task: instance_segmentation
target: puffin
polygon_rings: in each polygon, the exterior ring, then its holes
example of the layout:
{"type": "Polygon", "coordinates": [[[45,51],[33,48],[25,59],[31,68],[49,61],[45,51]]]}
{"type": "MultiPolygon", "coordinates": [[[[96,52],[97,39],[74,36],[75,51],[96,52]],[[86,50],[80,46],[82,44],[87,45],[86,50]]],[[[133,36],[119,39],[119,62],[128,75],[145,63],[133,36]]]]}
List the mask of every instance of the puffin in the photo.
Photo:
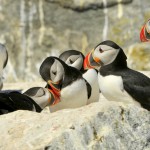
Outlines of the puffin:
{"type": "Polygon", "coordinates": [[[140,32],[140,38],[141,42],[150,42],[150,18],[143,26],[140,32]]]}
{"type": "Polygon", "coordinates": [[[92,90],[91,92],[91,96],[88,100],[87,104],[94,103],[92,102],[97,102],[99,101],[100,91],[99,93],[98,77],[98,73],[96,69],[92,69],[84,70],[84,68],[83,64],[85,56],[82,53],[82,52],[75,50],[68,50],[64,52],[58,57],[62,60],[68,65],[77,69],[81,72],[83,77],[90,85],[92,90]]]}
{"type": "Polygon", "coordinates": [[[8,53],[6,48],[5,45],[4,45],[0,43],[0,91],[2,89],[3,85],[3,69],[5,68],[8,61],[8,53]]]}
{"type": "Polygon", "coordinates": [[[99,87],[102,93],[107,100],[112,101],[122,102],[125,104],[134,104],[142,107],[148,110],[150,110],[150,78],[139,72],[128,68],[127,63],[127,58],[122,48],[114,42],[109,40],[106,40],[97,45],[90,53],[86,55],[84,62],[84,68],[97,68],[98,66],[99,70],[98,77],[99,87]]]}
{"type": "Polygon", "coordinates": [[[7,93],[0,93],[0,115],[5,114],[19,110],[26,110],[31,111],[40,112],[47,106],[51,104],[53,104],[54,100],[53,94],[45,88],[39,87],[34,87],[27,90],[27,91],[22,94],[22,93],[15,91],[14,91],[7,93]]]}
{"type": "Polygon", "coordinates": [[[85,105],[87,105],[87,100],[90,98],[91,94],[91,87],[86,80],[82,77],[82,73],[80,71],[73,67],[69,66],[64,62],[58,58],[57,57],[49,56],[51,57],[47,57],[42,63],[39,70],[40,74],[44,81],[46,81],[48,85],[47,88],[55,93],[57,101],[56,101],[54,105],[50,106],[50,112],[54,112],[62,109],[75,108],[81,107],[85,105]]]}

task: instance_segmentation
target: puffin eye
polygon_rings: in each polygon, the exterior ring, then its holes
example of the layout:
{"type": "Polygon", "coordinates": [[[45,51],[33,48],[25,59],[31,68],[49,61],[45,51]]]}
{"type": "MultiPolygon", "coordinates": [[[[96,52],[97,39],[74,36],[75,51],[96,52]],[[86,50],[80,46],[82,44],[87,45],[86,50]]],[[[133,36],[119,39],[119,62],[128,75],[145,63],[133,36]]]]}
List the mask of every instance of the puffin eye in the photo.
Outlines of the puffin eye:
{"type": "Polygon", "coordinates": [[[70,64],[73,64],[73,62],[70,58],[69,60],[70,64]]]}
{"type": "Polygon", "coordinates": [[[57,73],[56,71],[52,71],[52,72],[55,76],[57,73]]]}
{"type": "Polygon", "coordinates": [[[101,53],[105,52],[101,49],[101,48],[100,46],[99,51],[101,53]]]}

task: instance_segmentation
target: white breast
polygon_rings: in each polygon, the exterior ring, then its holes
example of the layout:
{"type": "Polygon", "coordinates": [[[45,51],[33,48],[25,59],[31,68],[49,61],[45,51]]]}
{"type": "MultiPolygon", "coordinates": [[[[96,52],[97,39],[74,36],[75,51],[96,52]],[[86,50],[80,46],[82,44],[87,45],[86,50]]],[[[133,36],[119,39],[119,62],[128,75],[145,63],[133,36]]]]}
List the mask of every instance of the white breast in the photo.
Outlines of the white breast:
{"type": "Polygon", "coordinates": [[[122,102],[128,104],[132,104],[132,103],[137,105],[141,105],[131,97],[124,89],[122,77],[120,76],[109,75],[104,77],[100,75],[100,72],[98,75],[98,80],[100,89],[102,93],[107,100],[112,101],[122,102]]]}
{"type": "Polygon", "coordinates": [[[98,77],[98,75],[95,69],[90,69],[85,73],[83,74],[83,78],[87,80],[86,81],[91,85],[92,90],[90,100],[89,98],[87,104],[89,104],[94,102],[98,102],[99,100],[100,93],[99,92],[98,77]]]}
{"type": "Polygon", "coordinates": [[[50,111],[53,112],[57,111],[58,110],[70,108],[77,108],[83,106],[87,104],[87,90],[85,81],[82,79],[76,81],[70,85],[66,87],[61,90],[61,102],[55,105],[50,107],[50,111]]]}

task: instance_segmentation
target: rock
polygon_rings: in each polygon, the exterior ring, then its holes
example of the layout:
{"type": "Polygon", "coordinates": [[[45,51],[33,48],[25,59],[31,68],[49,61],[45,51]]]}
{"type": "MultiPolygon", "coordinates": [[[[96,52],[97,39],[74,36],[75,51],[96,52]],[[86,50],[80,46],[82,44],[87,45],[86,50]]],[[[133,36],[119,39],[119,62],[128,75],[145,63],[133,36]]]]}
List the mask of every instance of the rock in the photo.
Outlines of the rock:
{"type": "Polygon", "coordinates": [[[145,0],[141,2],[141,0],[37,0],[9,0],[5,1],[3,0],[0,4],[0,21],[2,22],[0,25],[0,42],[5,44],[7,47],[9,55],[9,59],[6,70],[5,78],[7,82],[24,81],[40,81],[41,78],[38,70],[41,63],[47,56],[53,55],[58,56],[63,51],[70,49],[76,49],[81,51],[85,54],[98,44],[100,42],[106,39],[112,40],[116,42],[125,49],[134,43],[139,42],[139,35],[140,29],[143,24],[150,17],[150,5],[149,0],[145,0]],[[107,8],[103,8],[105,4],[107,8]]]}
{"type": "Polygon", "coordinates": [[[46,0],[47,2],[59,4],[61,6],[65,8],[69,8],[77,11],[86,11],[90,9],[102,9],[106,7],[110,7],[114,6],[118,4],[127,4],[132,2],[134,0],[120,0],[122,1],[118,0],[119,1],[113,0],[106,1],[102,0],[68,0],[70,1],[66,0],[46,0]]]}
{"type": "Polygon", "coordinates": [[[132,68],[136,70],[138,69],[141,70],[148,70],[146,71],[150,70],[150,44],[148,43],[137,43],[135,44],[134,44],[129,47],[127,55],[128,55],[128,65],[132,68]]]}
{"type": "Polygon", "coordinates": [[[10,150],[14,149],[19,150],[36,149],[55,150],[53,149],[62,150],[96,150],[101,149],[120,150],[128,150],[126,149],[135,150],[146,150],[150,149],[150,113],[146,110],[133,105],[124,106],[120,103],[110,102],[97,102],[99,103],[94,103],[87,106],[76,109],[68,109],[59,111],[51,114],[49,113],[38,113],[26,111],[18,111],[8,114],[0,116],[0,135],[0,148],[10,150]]]}

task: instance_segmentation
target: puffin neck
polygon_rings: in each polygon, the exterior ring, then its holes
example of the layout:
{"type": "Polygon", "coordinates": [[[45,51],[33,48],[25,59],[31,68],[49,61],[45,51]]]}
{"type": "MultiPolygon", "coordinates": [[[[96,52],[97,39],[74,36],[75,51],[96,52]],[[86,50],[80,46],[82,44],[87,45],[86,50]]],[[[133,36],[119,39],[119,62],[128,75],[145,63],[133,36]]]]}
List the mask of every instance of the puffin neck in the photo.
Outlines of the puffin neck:
{"type": "Polygon", "coordinates": [[[64,77],[62,84],[62,88],[63,88],[69,85],[76,80],[82,78],[82,73],[78,70],[75,68],[70,66],[66,66],[64,69],[65,72],[64,77]]]}
{"type": "Polygon", "coordinates": [[[30,100],[34,106],[36,110],[36,112],[41,112],[43,109],[42,110],[41,106],[38,105],[34,99],[33,99],[29,96],[22,94],[28,98],[28,100],[30,100]]]}
{"type": "Polygon", "coordinates": [[[83,75],[87,70],[84,70],[83,66],[82,64],[82,69],[81,67],[80,71],[83,75]]]}
{"type": "Polygon", "coordinates": [[[100,68],[100,73],[105,76],[106,75],[107,75],[118,70],[121,70],[129,68],[127,66],[127,61],[126,60],[127,58],[122,49],[121,49],[118,54],[114,61],[110,64],[103,66],[100,68]]]}
{"type": "Polygon", "coordinates": [[[115,66],[118,68],[127,68],[127,61],[126,60],[127,58],[125,54],[121,48],[117,56],[113,62],[112,63],[112,64],[115,68],[115,66]]]}

